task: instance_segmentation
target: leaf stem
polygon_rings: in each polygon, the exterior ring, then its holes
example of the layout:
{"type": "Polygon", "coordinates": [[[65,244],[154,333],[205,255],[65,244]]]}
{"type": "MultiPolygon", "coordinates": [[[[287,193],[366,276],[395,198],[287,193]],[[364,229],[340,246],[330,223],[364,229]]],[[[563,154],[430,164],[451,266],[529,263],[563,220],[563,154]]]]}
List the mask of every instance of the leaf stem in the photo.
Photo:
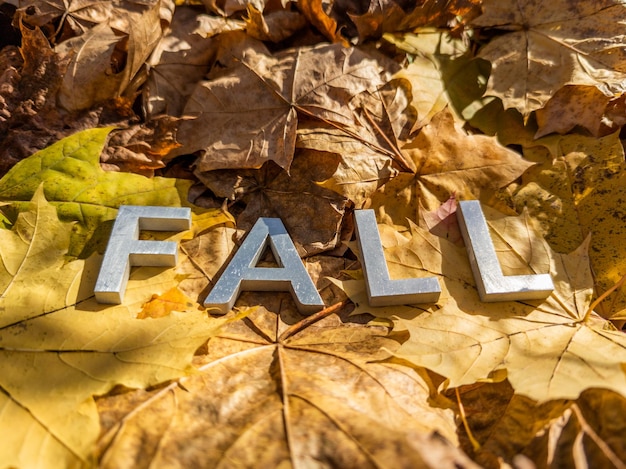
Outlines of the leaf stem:
{"type": "Polygon", "coordinates": [[[626,273],[620,280],[591,303],[583,318],[582,322],[586,322],[593,310],[612,293],[617,289],[621,287],[626,281],[626,273]]]}
{"type": "Polygon", "coordinates": [[[480,450],[481,446],[479,442],[475,438],[469,427],[464,409],[458,388],[455,388],[455,391],[461,419],[464,427],[474,451],[480,450]]]}
{"type": "Polygon", "coordinates": [[[616,469],[626,469],[626,464],[624,464],[611,448],[593,429],[586,420],[582,412],[577,404],[572,404],[572,410],[576,415],[583,432],[597,445],[613,465],[616,469]]]}
{"type": "Polygon", "coordinates": [[[388,137],[385,133],[380,127],[374,120],[371,116],[366,107],[362,108],[367,119],[374,128],[391,148],[395,155],[395,158],[393,158],[400,167],[406,172],[415,173],[415,171],[411,168],[409,163],[405,159],[401,152],[397,147],[388,137]]]}

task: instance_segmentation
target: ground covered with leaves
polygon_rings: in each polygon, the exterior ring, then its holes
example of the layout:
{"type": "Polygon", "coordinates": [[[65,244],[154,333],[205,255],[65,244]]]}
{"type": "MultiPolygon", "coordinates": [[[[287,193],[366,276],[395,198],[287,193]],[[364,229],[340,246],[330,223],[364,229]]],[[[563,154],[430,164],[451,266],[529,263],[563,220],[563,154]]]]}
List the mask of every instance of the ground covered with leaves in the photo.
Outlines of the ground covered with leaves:
{"type": "Polygon", "coordinates": [[[626,116],[626,4],[620,1],[441,0],[298,0],[111,0],[0,0],[0,440],[0,466],[24,468],[123,467],[466,468],[626,467],[626,289],[626,167],[622,137],[626,116]],[[200,306],[230,257],[258,217],[281,217],[327,308],[302,317],[289,293],[244,292],[230,313],[222,317],[200,306]],[[192,207],[192,230],[179,233],[142,232],[142,238],[178,241],[181,252],[177,268],[134,267],[122,305],[98,305],[92,292],[117,209],[123,204],[192,207]],[[481,303],[456,217],[458,200],[480,200],[505,275],[550,273],[556,288],[546,300],[481,303]],[[355,239],[353,211],[374,209],[391,278],[436,277],[443,291],[435,304],[369,307],[355,239]]]}

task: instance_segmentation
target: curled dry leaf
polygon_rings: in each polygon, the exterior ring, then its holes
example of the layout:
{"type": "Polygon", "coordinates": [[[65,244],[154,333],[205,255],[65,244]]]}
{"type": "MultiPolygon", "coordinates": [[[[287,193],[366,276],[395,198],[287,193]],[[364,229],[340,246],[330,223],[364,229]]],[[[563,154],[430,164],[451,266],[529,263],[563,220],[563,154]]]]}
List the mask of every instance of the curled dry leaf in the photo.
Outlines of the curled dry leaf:
{"type": "MultiPolygon", "coordinates": [[[[407,12],[403,7],[393,0],[388,0],[384,1],[372,1],[367,5],[366,10],[358,13],[355,12],[364,8],[349,10],[344,12],[349,18],[356,28],[359,40],[362,42],[370,38],[376,38],[382,36],[383,33],[404,29],[401,25],[407,18],[407,12]]],[[[418,26],[417,21],[414,26],[418,26]]]]}
{"type": "Polygon", "coordinates": [[[460,395],[469,428],[481,447],[475,453],[462,433],[460,436],[461,444],[484,468],[501,467],[499,460],[503,459],[510,464],[515,463],[518,455],[527,455],[536,464],[572,466],[585,464],[596,467],[624,468],[626,427],[621,419],[615,417],[623,414],[626,404],[626,398],[610,391],[598,389],[585,390],[576,401],[557,400],[539,404],[523,396],[515,395],[507,381],[499,383],[481,385],[461,389],[460,395]]]}
{"type": "Polygon", "coordinates": [[[325,10],[325,6],[323,0],[302,0],[297,3],[297,7],[311,24],[329,40],[334,43],[339,43],[344,45],[348,44],[347,40],[342,36],[340,28],[336,20],[329,15],[325,10]]]}
{"type": "MultiPolygon", "coordinates": [[[[294,467],[312,465],[321,460],[329,467],[441,467],[437,462],[433,465],[424,453],[430,449],[421,443],[435,430],[442,439],[456,440],[451,411],[429,408],[427,413],[428,385],[415,370],[392,363],[383,363],[372,361],[389,356],[380,347],[397,347],[397,343],[386,336],[386,328],[343,321],[334,315],[302,329],[293,326],[287,329],[284,318],[257,306],[250,308],[246,320],[230,323],[221,335],[208,343],[208,355],[198,357],[199,373],[160,390],[142,394],[142,399],[124,412],[115,408],[134,396],[114,396],[100,400],[101,413],[110,426],[101,443],[100,467],[107,468],[129,463],[140,466],[177,464],[185,467],[216,466],[227,464],[272,467],[294,467]]],[[[452,445],[443,443],[440,454],[453,460],[462,457],[452,445]]]]}
{"type": "Polygon", "coordinates": [[[481,49],[479,56],[492,62],[492,71],[485,94],[501,98],[506,108],[514,107],[526,116],[543,106],[562,86],[570,84],[595,86],[608,95],[623,91],[626,68],[626,53],[622,45],[626,39],[626,28],[624,24],[626,8],[622,2],[615,0],[597,0],[573,3],[566,0],[557,0],[550,2],[537,2],[529,0],[483,0],[483,15],[472,22],[476,26],[509,31],[494,38],[481,49]]]}
{"type": "Polygon", "coordinates": [[[167,32],[156,47],[147,62],[150,67],[148,78],[142,90],[143,108],[149,118],[165,113],[171,116],[181,116],[188,97],[192,94],[194,86],[202,79],[208,70],[210,62],[215,54],[215,40],[209,37],[204,22],[210,16],[199,14],[190,8],[180,7],[175,10],[171,25],[167,32]]]}
{"type": "Polygon", "coordinates": [[[184,112],[196,119],[183,122],[177,136],[183,147],[173,151],[172,156],[204,150],[204,154],[198,159],[197,166],[200,171],[231,168],[258,168],[269,159],[288,171],[294,154],[297,122],[299,114],[341,127],[355,124],[354,112],[344,104],[363,91],[375,91],[382,83],[379,67],[376,61],[360,50],[336,45],[320,45],[313,47],[304,47],[270,56],[251,50],[247,51],[240,62],[217,77],[199,84],[190,98],[184,112]],[[316,67],[318,63],[329,64],[322,72],[316,67]]]}
{"type": "Polygon", "coordinates": [[[307,25],[306,19],[298,11],[280,10],[272,11],[265,14],[261,11],[257,9],[250,3],[247,10],[249,16],[246,20],[246,30],[247,34],[257,39],[264,41],[270,41],[276,43],[280,42],[288,38],[307,25]]]}
{"type": "Polygon", "coordinates": [[[39,28],[31,29],[20,24],[20,30],[22,35],[20,48],[4,47],[2,51],[0,83],[0,135],[2,139],[0,153],[0,174],[4,174],[18,161],[45,147],[58,138],[63,135],[64,125],[72,125],[62,118],[56,106],[56,97],[68,64],[68,60],[59,60],[39,28]],[[48,125],[42,126],[42,121],[48,125]]]}
{"type": "Polygon", "coordinates": [[[138,74],[163,34],[161,22],[160,2],[154,1],[145,4],[131,2],[124,2],[123,13],[118,12],[106,21],[98,24],[84,33],[61,43],[55,47],[55,51],[60,57],[70,59],[70,64],[59,91],[58,101],[61,106],[69,111],[83,110],[91,107],[100,102],[119,97],[125,93],[132,96],[141,82],[145,81],[145,77],[138,74]]]}
{"type": "Polygon", "coordinates": [[[396,81],[392,81],[375,93],[364,92],[356,96],[347,106],[354,110],[355,125],[350,127],[339,127],[312,120],[300,121],[298,128],[296,147],[309,149],[337,154],[340,160],[335,172],[320,184],[329,188],[349,199],[358,207],[363,206],[370,195],[385,182],[402,171],[412,172],[415,168],[413,162],[401,149],[407,135],[413,116],[407,108],[408,102],[406,90],[396,81]]]}
{"type": "Polygon", "coordinates": [[[307,0],[298,4],[310,22],[331,41],[336,42],[350,40],[358,43],[379,39],[383,34],[413,30],[426,26],[442,28],[451,26],[460,30],[466,22],[480,14],[480,2],[476,0],[459,0],[449,1],[429,0],[416,2],[404,0],[339,1],[325,2],[318,0],[307,0]]]}
{"type": "Polygon", "coordinates": [[[305,148],[336,155],[336,170],[328,175],[326,179],[320,180],[318,184],[335,192],[345,197],[354,203],[356,207],[362,207],[375,190],[382,186],[385,182],[399,173],[399,169],[394,163],[394,159],[372,148],[364,138],[355,138],[332,126],[326,126],[313,122],[307,121],[299,125],[296,144],[297,148],[305,148]]]}
{"type": "Polygon", "coordinates": [[[155,169],[166,167],[163,159],[172,149],[179,146],[175,139],[175,135],[180,119],[164,115],[152,119],[144,124],[132,126],[126,129],[112,129],[109,140],[100,159],[103,169],[111,171],[118,170],[137,173],[147,176],[152,176],[155,169]]]}

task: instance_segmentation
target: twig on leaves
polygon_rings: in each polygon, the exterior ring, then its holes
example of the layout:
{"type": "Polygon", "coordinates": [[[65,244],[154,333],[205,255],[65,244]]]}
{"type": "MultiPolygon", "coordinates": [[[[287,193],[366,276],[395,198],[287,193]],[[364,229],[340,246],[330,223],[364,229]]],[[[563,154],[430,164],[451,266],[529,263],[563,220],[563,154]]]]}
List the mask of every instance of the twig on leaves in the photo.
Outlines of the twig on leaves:
{"type": "Polygon", "coordinates": [[[282,333],[278,339],[278,343],[282,342],[292,336],[314,323],[330,315],[339,311],[349,303],[349,300],[345,300],[327,307],[318,312],[306,317],[288,328],[282,333]]]}

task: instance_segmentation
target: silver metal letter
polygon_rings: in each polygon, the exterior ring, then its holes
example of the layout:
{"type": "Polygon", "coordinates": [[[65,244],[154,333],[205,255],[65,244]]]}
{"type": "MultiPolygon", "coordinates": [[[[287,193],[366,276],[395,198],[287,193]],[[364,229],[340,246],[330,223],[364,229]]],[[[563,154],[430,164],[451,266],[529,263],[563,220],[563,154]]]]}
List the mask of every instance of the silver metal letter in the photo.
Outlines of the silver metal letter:
{"type": "Polygon", "coordinates": [[[471,201],[460,201],[457,212],[460,227],[466,246],[479,295],[482,302],[512,301],[528,299],[543,299],[550,295],[554,287],[550,274],[522,275],[504,276],[489,233],[489,229],[478,200],[471,201]]]}
{"type": "Polygon", "coordinates": [[[376,222],[374,210],[355,210],[355,223],[363,270],[370,305],[375,307],[382,306],[437,302],[441,292],[437,277],[400,279],[392,280],[389,275],[376,222]]]}
{"type": "Polygon", "coordinates": [[[259,218],[237,251],[221,276],[205,300],[204,307],[216,307],[224,314],[231,310],[241,291],[290,291],[300,312],[307,314],[315,312],[323,308],[324,304],[304,266],[282,221],[277,218],[259,218]],[[259,259],[263,253],[268,241],[279,267],[255,267],[259,259]]]}
{"type": "Polygon", "coordinates": [[[177,262],[177,255],[178,247],[176,242],[139,240],[139,234],[141,229],[160,231],[180,231],[189,229],[191,225],[191,210],[186,208],[147,206],[120,206],[103,260],[94,291],[97,303],[121,304],[129,277],[131,266],[175,266],[177,262]]]}

